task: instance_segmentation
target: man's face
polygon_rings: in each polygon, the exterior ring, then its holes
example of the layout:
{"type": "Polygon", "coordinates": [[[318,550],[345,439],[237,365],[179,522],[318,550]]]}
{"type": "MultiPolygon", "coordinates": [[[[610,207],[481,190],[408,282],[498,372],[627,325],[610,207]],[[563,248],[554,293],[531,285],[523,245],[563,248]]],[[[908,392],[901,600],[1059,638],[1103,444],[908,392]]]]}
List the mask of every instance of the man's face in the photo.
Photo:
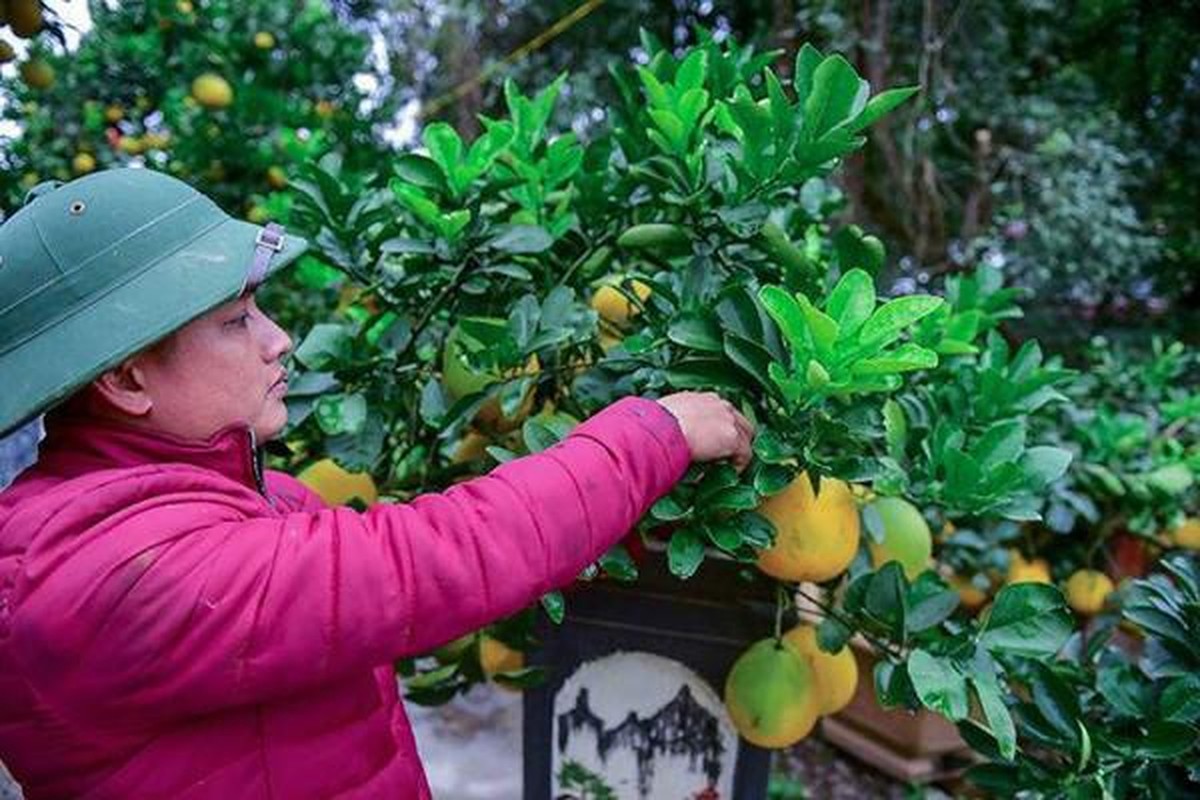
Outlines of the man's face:
{"type": "Polygon", "coordinates": [[[286,371],[281,361],[293,346],[290,336],[259,309],[252,294],[246,294],[207,313],[175,332],[169,341],[138,356],[146,394],[153,403],[145,421],[159,430],[188,439],[205,439],[236,422],[249,425],[261,443],[281,432],[288,418],[284,398],[287,391],[286,371]]]}

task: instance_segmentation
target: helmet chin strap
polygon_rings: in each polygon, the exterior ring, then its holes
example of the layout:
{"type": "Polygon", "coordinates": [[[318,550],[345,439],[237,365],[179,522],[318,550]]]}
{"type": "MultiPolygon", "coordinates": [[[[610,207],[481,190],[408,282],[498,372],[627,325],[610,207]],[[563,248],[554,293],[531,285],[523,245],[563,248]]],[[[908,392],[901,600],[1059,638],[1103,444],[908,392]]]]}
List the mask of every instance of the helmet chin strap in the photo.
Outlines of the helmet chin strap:
{"type": "Polygon", "coordinates": [[[266,224],[256,237],[253,261],[247,275],[243,291],[257,287],[265,279],[271,260],[275,254],[282,251],[284,247],[284,227],[276,223],[271,222],[266,224]]]}

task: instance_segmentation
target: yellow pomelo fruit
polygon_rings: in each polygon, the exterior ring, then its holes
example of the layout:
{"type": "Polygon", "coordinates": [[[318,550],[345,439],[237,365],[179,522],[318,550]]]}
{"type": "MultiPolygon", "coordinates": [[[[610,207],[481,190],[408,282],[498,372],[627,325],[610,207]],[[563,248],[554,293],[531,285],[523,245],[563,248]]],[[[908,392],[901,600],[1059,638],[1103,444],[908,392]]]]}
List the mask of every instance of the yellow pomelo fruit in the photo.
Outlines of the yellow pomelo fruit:
{"type": "Polygon", "coordinates": [[[598,342],[602,350],[606,353],[622,343],[624,339],[624,334],[620,329],[609,323],[602,320],[598,326],[598,342]]]}
{"type": "Polygon", "coordinates": [[[1068,604],[1075,611],[1084,615],[1093,615],[1102,610],[1107,596],[1114,591],[1115,587],[1111,579],[1105,574],[1096,570],[1080,569],[1073,573],[1068,579],[1065,586],[1065,592],[1068,604]]]}
{"type": "Polygon", "coordinates": [[[267,182],[270,187],[277,190],[281,190],[287,187],[289,182],[285,170],[279,166],[275,165],[268,168],[266,175],[267,182]]]}
{"type": "Polygon", "coordinates": [[[799,625],[783,635],[784,642],[791,645],[802,655],[808,659],[814,673],[821,716],[836,713],[849,704],[855,693],[859,675],[857,661],[851,649],[845,646],[834,655],[821,650],[817,640],[817,629],[811,625],[799,625]]]}
{"type": "Polygon", "coordinates": [[[0,64],[8,63],[15,59],[16,53],[12,46],[8,42],[0,41],[0,64]]]}
{"type": "Polygon", "coordinates": [[[1027,562],[1020,553],[1014,550],[1010,552],[1011,558],[1006,582],[1010,585],[1023,582],[1052,583],[1051,575],[1048,563],[1044,559],[1036,558],[1027,562]]]}
{"type": "Polygon", "coordinates": [[[33,37],[42,29],[44,20],[39,0],[7,0],[7,18],[12,31],[16,36],[27,39],[33,37]]]}
{"type": "Polygon", "coordinates": [[[1200,518],[1189,518],[1169,534],[1170,540],[1174,546],[1191,550],[1200,550],[1200,518]]]}
{"type": "Polygon", "coordinates": [[[314,463],[298,475],[298,479],[318,494],[327,505],[334,506],[344,505],[354,498],[358,498],[369,506],[378,500],[377,488],[371,476],[366,473],[351,473],[342,468],[331,459],[326,458],[314,463]]]}
{"type": "Polygon", "coordinates": [[[194,4],[189,0],[179,0],[176,4],[177,11],[181,14],[186,15],[191,15],[194,11],[194,4]]]}
{"type": "Polygon", "coordinates": [[[33,58],[21,64],[19,70],[22,79],[31,89],[44,90],[51,88],[55,84],[56,77],[54,68],[45,60],[38,58],[33,58]]]}
{"type": "Polygon", "coordinates": [[[929,566],[932,556],[932,537],[930,529],[920,510],[902,498],[894,497],[883,497],[874,501],[871,505],[879,515],[884,529],[883,541],[879,543],[869,542],[869,548],[873,564],[876,569],[891,561],[899,562],[907,578],[912,581],[929,566]]]}
{"type": "Polygon", "coordinates": [[[497,639],[484,635],[479,640],[479,653],[480,665],[484,675],[490,678],[499,673],[514,672],[524,668],[524,653],[509,646],[497,639]]]}
{"type": "Polygon", "coordinates": [[[328,100],[323,99],[316,102],[314,109],[316,114],[323,119],[327,119],[333,115],[336,109],[335,104],[328,100]]]}
{"type": "MultiPolygon", "coordinates": [[[[628,323],[630,319],[639,313],[640,309],[630,301],[624,293],[612,285],[603,285],[595,292],[591,300],[591,306],[605,322],[618,327],[622,327],[628,323]]],[[[639,300],[643,302],[648,299],[652,292],[651,287],[642,281],[634,279],[631,285],[633,293],[639,300]]]]}
{"type": "Polygon", "coordinates": [[[94,156],[86,152],[80,152],[75,155],[72,161],[72,168],[76,174],[81,175],[92,172],[96,167],[96,162],[94,156]]]}
{"type": "Polygon", "coordinates": [[[474,430],[468,432],[458,441],[451,458],[453,464],[467,464],[481,459],[486,456],[486,448],[490,442],[490,438],[474,430]]]}
{"type": "Polygon", "coordinates": [[[860,521],[853,494],[847,483],[831,478],[821,479],[820,493],[816,494],[807,473],[802,473],[782,491],[766,499],[758,508],[758,512],[771,521],[777,531],[774,546],[759,553],[758,566],[764,573],[783,580],[824,582],[841,574],[854,558],[860,542],[860,521]]]}
{"type": "MultiPolygon", "coordinates": [[[[480,346],[480,342],[474,342],[459,326],[455,326],[448,335],[443,350],[443,376],[448,392],[454,400],[482,391],[493,384],[503,380],[539,374],[541,367],[536,355],[530,357],[523,368],[511,370],[502,374],[491,371],[474,369],[466,360],[468,348],[472,351],[480,346]]],[[[505,432],[518,428],[534,409],[534,387],[531,386],[517,410],[510,416],[503,415],[499,396],[490,398],[480,409],[475,419],[479,426],[489,431],[505,432]]],[[[499,326],[507,325],[503,320],[490,320],[499,326]]]]}
{"type": "Polygon", "coordinates": [[[753,644],[737,659],[726,679],[724,690],[724,702],[732,722],[741,736],[754,745],[765,748],[784,748],[795,744],[811,732],[820,713],[816,676],[810,663],[790,645],[768,638],[753,644]]]}
{"type": "Polygon", "coordinates": [[[191,96],[201,105],[210,109],[220,109],[228,107],[233,101],[233,90],[229,83],[221,76],[210,72],[198,76],[193,82],[191,88],[191,96]]]}
{"type": "Polygon", "coordinates": [[[954,574],[947,580],[951,587],[958,593],[961,605],[971,611],[977,611],[987,602],[989,595],[974,584],[971,580],[954,574]]]}
{"type": "Polygon", "coordinates": [[[275,47],[276,41],[274,36],[270,32],[260,31],[254,35],[253,40],[255,47],[262,50],[269,50],[275,47]]]}
{"type": "Polygon", "coordinates": [[[170,142],[170,135],[167,133],[146,133],[142,138],[145,149],[156,149],[161,150],[166,148],[170,142]]]}
{"type": "Polygon", "coordinates": [[[118,140],[118,148],[123,152],[130,155],[138,155],[145,151],[145,144],[139,137],[133,136],[121,136],[118,140]]]}
{"type": "Polygon", "coordinates": [[[118,104],[111,104],[104,110],[104,118],[110,123],[114,123],[118,122],[124,118],[124,110],[122,106],[118,104]]]}

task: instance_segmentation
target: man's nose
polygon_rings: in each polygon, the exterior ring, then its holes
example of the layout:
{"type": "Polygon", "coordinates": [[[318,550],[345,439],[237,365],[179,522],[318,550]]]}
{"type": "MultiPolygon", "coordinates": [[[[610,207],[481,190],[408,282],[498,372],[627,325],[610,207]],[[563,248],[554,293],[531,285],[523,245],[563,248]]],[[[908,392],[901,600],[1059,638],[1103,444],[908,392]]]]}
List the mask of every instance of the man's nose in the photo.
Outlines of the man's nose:
{"type": "Polygon", "coordinates": [[[264,322],[264,334],[266,345],[266,351],[269,361],[278,361],[293,349],[293,341],[289,334],[270,317],[264,313],[262,317],[264,322]]]}

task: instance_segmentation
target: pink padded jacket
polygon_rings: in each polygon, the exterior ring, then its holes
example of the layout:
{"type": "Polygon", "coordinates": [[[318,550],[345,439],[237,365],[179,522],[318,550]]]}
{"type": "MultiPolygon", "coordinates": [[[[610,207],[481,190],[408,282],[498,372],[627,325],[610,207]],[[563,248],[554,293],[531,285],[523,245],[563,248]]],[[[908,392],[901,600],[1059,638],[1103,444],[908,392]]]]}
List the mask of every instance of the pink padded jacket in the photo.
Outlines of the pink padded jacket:
{"type": "Polygon", "coordinates": [[[429,792],[390,666],[398,657],[423,652],[530,604],[544,592],[563,585],[629,531],[639,517],[685,473],[690,449],[672,415],[656,402],[629,397],[581,424],[567,439],[546,451],[505,464],[487,475],[405,504],[379,504],[364,512],[324,508],[316,496],[285,474],[261,474],[248,428],[230,428],[204,444],[171,440],[96,421],[63,420],[50,432],[36,466],[0,495],[0,757],[24,786],[28,800],[47,798],[428,798],[429,792]]]}

